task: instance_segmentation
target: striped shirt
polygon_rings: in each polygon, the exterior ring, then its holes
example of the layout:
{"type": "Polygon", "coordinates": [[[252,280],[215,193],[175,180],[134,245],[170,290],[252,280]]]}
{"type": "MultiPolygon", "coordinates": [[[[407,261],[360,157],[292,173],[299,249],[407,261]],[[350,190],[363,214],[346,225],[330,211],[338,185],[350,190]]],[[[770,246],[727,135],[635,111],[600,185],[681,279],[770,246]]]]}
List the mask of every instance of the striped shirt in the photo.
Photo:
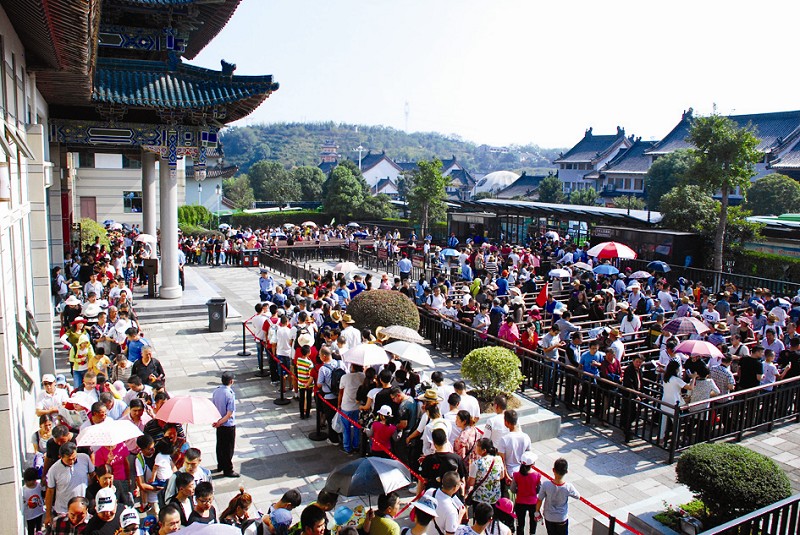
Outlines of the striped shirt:
{"type": "Polygon", "coordinates": [[[299,357],[297,360],[297,378],[298,384],[300,388],[306,388],[305,384],[308,385],[311,377],[311,370],[313,367],[313,362],[305,357],[299,357]]]}

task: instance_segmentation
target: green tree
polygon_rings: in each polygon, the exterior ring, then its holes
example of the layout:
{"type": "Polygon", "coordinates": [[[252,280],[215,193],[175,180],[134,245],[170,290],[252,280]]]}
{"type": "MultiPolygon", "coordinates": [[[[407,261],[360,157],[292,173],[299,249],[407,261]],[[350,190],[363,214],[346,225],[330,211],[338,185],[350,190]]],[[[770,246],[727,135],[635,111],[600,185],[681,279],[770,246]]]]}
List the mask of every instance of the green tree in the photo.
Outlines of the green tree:
{"type": "Polygon", "coordinates": [[[338,165],[331,172],[329,179],[326,182],[327,186],[326,188],[327,192],[323,200],[324,211],[332,214],[339,219],[346,218],[358,212],[365,197],[364,189],[359,181],[346,166],[338,165]]]}
{"type": "Polygon", "coordinates": [[[473,200],[477,200],[493,198],[494,194],[490,191],[483,191],[485,192],[480,192],[475,195],[474,194],[473,200]]]}
{"type": "Polygon", "coordinates": [[[418,161],[418,169],[413,175],[411,186],[407,198],[411,214],[411,219],[420,224],[422,236],[427,235],[434,222],[444,219],[446,215],[446,200],[447,196],[445,188],[450,182],[450,178],[442,176],[442,164],[440,160],[436,159],[430,161],[418,161]]]}
{"type": "Polygon", "coordinates": [[[645,189],[648,207],[652,210],[656,210],[662,197],[672,189],[682,183],[691,164],[693,157],[690,150],[683,149],[658,157],[645,175],[645,189]]]}
{"type": "Polygon", "coordinates": [[[301,199],[305,201],[316,201],[321,199],[322,187],[326,179],[325,175],[320,168],[313,166],[303,166],[292,169],[291,174],[293,178],[299,185],[301,189],[301,199]]]}
{"type": "Polygon", "coordinates": [[[248,175],[257,200],[278,202],[283,204],[292,201],[300,200],[301,196],[301,191],[300,186],[292,176],[280,163],[261,160],[251,167],[248,175]]]}
{"type": "Polygon", "coordinates": [[[357,218],[374,220],[387,218],[392,216],[394,212],[392,205],[390,203],[390,198],[384,194],[380,194],[375,196],[370,195],[366,195],[356,214],[357,218]]]}
{"type": "Polygon", "coordinates": [[[620,196],[614,200],[614,206],[617,208],[633,210],[641,210],[645,208],[646,204],[644,200],[638,197],[631,195],[624,196],[620,196]]]}
{"type": "Polygon", "coordinates": [[[777,215],[800,212],[800,185],[796,180],[781,174],[770,174],[759,179],[748,189],[745,207],[756,215],[777,215]]]}
{"type": "Polygon", "coordinates": [[[552,175],[544,178],[540,183],[538,189],[539,196],[538,197],[539,202],[560,204],[564,202],[565,198],[563,191],[563,186],[558,177],[552,175]]]}
{"type": "Polygon", "coordinates": [[[714,114],[707,117],[701,117],[694,120],[689,131],[688,140],[697,148],[692,151],[693,159],[686,176],[704,187],[711,192],[719,192],[721,197],[721,207],[714,240],[713,255],[713,269],[722,272],[725,240],[725,233],[728,217],[729,195],[738,188],[744,193],[751,184],[751,179],[755,174],[755,164],[763,157],[757,149],[759,141],[749,127],[741,128],[730,118],[714,114]]]}
{"type": "Polygon", "coordinates": [[[569,197],[570,204],[588,206],[595,206],[598,196],[597,191],[593,188],[586,188],[584,189],[572,191],[569,197]]]}
{"type": "Polygon", "coordinates": [[[244,210],[252,207],[255,200],[253,189],[250,185],[249,178],[245,173],[228,179],[223,181],[223,192],[225,196],[232,201],[237,210],[244,210]]]}

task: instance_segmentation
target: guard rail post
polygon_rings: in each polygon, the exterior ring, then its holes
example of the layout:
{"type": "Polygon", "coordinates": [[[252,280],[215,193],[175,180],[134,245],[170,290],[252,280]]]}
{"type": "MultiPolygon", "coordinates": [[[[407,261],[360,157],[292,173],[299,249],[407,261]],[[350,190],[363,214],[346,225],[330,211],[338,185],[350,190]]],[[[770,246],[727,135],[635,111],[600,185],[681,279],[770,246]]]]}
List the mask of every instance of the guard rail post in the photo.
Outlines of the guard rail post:
{"type": "MultiPolygon", "coordinates": [[[[279,359],[276,359],[279,369],[281,373],[279,390],[280,398],[273,400],[273,403],[280,406],[284,406],[291,403],[291,399],[285,397],[285,380],[288,374],[288,370],[281,370],[283,367],[282,361],[281,363],[279,359]]],[[[272,358],[276,358],[276,356],[272,354],[272,358]]]]}
{"type": "MultiPolygon", "coordinates": [[[[246,343],[246,321],[242,323],[242,350],[236,354],[239,356],[249,356],[252,354],[247,350],[246,343]]],[[[263,373],[263,363],[260,362],[261,373],[263,373]]]]}
{"type": "Polygon", "coordinates": [[[315,431],[309,433],[308,438],[313,441],[323,441],[328,439],[328,433],[321,430],[321,415],[323,408],[324,401],[317,399],[321,395],[319,391],[315,391],[315,401],[316,411],[315,409],[316,416],[316,420],[315,431]]]}
{"type": "Polygon", "coordinates": [[[609,522],[608,527],[608,535],[615,535],[616,520],[615,516],[609,514],[608,518],[609,522]]]}

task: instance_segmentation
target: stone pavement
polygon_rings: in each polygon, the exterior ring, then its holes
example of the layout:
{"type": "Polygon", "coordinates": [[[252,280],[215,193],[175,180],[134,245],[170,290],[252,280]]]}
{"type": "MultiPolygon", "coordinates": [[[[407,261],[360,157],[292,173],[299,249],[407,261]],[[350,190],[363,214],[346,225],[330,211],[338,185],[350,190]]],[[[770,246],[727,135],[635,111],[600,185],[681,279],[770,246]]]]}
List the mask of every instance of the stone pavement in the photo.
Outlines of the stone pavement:
{"type": "MultiPolygon", "coordinates": [[[[215,479],[218,510],[224,507],[241,484],[253,495],[255,507],[263,511],[288,488],[299,488],[305,505],[312,501],[333,467],[352,459],[326,441],[315,442],[306,438],[314,428],[314,419],[299,421],[297,402],[284,406],[274,405],[277,391],[268,380],[256,377],[257,365],[254,345],[248,340],[247,346],[252,355],[244,357],[236,356],[242,347],[241,321],[250,317],[258,297],[258,268],[214,267],[186,267],[187,280],[196,277],[205,279],[206,283],[195,286],[209,288],[225,297],[243,318],[231,321],[226,332],[209,333],[206,321],[181,321],[143,325],[147,337],[154,345],[167,374],[167,387],[173,395],[209,396],[218,383],[222,371],[229,370],[236,374],[237,414],[237,443],[234,464],[242,475],[240,479],[215,479]]],[[[689,494],[675,482],[674,466],[665,465],[666,453],[648,445],[626,447],[608,428],[589,428],[573,417],[564,414],[560,437],[533,444],[533,449],[539,456],[538,466],[548,471],[557,457],[566,457],[570,464],[569,479],[588,500],[624,520],[628,511],[642,503],[653,503],[657,509],[662,499],[682,500],[689,494]]],[[[776,428],[772,433],[752,436],[741,443],[772,456],[789,472],[796,490],[800,488],[800,425],[793,424],[776,428]]],[[[203,466],[215,468],[215,434],[211,426],[190,426],[188,432],[191,444],[203,450],[203,466]]],[[[584,504],[575,501],[570,508],[572,533],[590,533],[594,512],[584,504]]],[[[460,364],[458,360],[435,355],[436,366],[452,380],[456,380],[460,364]]],[[[531,400],[546,406],[538,394],[532,394],[531,400]]],[[[405,493],[402,499],[410,499],[412,493],[405,493]]]]}

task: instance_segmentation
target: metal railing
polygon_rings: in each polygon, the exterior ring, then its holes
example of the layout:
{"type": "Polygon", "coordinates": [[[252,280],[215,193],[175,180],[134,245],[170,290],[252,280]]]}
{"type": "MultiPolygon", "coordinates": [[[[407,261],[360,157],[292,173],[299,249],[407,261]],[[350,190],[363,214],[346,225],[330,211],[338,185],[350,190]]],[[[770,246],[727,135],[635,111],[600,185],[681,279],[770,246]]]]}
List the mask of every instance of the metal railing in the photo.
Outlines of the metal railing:
{"type": "Polygon", "coordinates": [[[450,352],[451,357],[463,357],[475,348],[494,346],[506,347],[517,354],[524,378],[522,389],[530,388],[550,396],[551,406],[555,407],[559,401],[580,411],[581,417],[585,424],[590,425],[593,417],[602,424],[621,429],[627,441],[637,438],[668,452],[668,463],[673,463],[676,454],[695,444],[729,438],[742,440],[744,433],[761,429],[771,431],[775,424],[792,420],[800,423],[800,376],[715,398],[678,407],[660,400],[660,387],[656,381],[646,381],[642,391],[636,391],[548,357],[539,352],[529,350],[487,334],[480,333],[464,325],[452,324],[420,307],[420,331],[437,349],[450,352]]]}
{"type": "Polygon", "coordinates": [[[779,535],[797,533],[800,529],[800,493],[770,505],[711,529],[704,531],[699,535],[779,535]]]}

